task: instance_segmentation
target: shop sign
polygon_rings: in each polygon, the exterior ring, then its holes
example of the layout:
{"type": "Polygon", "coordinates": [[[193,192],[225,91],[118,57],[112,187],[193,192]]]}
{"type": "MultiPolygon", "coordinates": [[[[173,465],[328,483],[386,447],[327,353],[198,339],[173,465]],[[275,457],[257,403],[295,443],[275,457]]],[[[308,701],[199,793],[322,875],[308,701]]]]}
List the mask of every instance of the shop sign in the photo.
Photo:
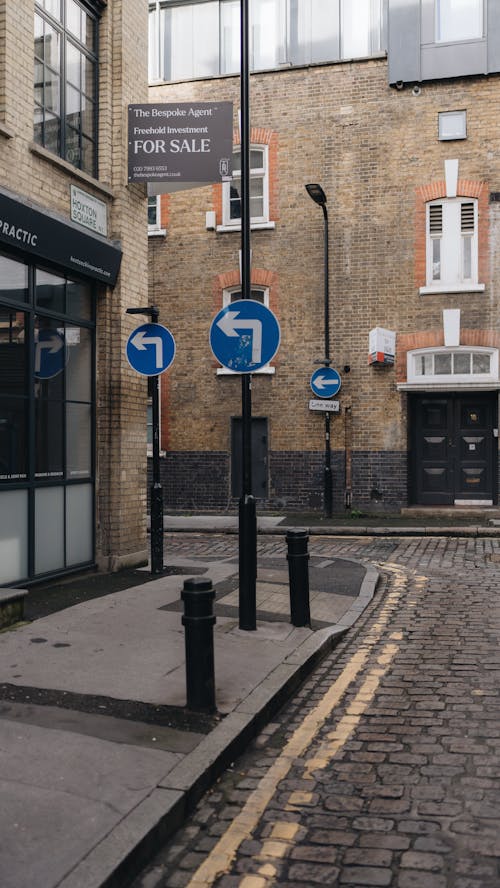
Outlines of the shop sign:
{"type": "Polygon", "coordinates": [[[38,209],[13,197],[5,189],[0,189],[0,243],[23,250],[32,255],[49,261],[61,266],[67,271],[79,274],[105,283],[110,286],[115,286],[120,266],[122,252],[119,244],[97,235],[82,231],[81,227],[59,218],[54,214],[38,209]]]}
{"type": "Polygon", "coordinates": [[[128,117],[128,182],[201,183],[220,182],[231,178],[232,160],[233,107],[231,102],[207,102],[203,103],[147,104],[129,104],[128,117]]]}

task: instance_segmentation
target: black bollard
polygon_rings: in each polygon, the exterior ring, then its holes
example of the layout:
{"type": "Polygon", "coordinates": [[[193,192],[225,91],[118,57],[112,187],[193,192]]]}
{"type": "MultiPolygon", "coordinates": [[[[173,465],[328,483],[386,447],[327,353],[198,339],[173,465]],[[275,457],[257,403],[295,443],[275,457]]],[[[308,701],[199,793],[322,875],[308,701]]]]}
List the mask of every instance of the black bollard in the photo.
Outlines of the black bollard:
{"type": "Polygon", "coordinates": [[[309,559],[308,548],[308,535],[306,530],[300,529],[287,531],[286,538],[288,552],[287,556],[289,572],[291,621],[294,627],[310,626],[309,581],[308,563],[309,559]]]}
{"type": "Polygon", "coordinates": [[[216,711],[215,696],[215,681],[213,627],[217,619],[213,613],[213,603],[215,595],[211,579],[193,578],[185,581],[181,595],[184,605],[184,613],[182,620],[185,630],[186,677],[187,693],[187,708],[194,711],[205,712],[212,712],[216,711]]]}

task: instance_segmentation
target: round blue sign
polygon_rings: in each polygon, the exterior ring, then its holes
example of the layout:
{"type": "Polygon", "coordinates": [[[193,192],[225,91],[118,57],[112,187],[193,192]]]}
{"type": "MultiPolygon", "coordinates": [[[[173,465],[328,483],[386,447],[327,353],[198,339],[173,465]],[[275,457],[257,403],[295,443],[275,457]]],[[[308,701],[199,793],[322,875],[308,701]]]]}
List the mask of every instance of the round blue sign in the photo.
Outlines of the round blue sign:
{"type": "Polygon", "coordinates": [[[35,358],[34,375],[39,379],[49,379],[59,374],[63,369],[67,360],[67,350],[64,335],[60,334],[56,329],[41,329],[38,333],[38,338],[35,345],[35,358]]]}
{"type": "Polygon", "coordinates": [[[329,398],[335,396],[341,388],[341,378],[339,373],[331,367],[323,367],[314,371],[310,380],[310,385],[313,392],[317,397],[324,398],[329,398]]]}
{"type": "Polygon", "coordinates": [[[175,341],[169,330],[162,325],[153,323],[145,323],[137,328],[130,334],[126,347],[126,353],[127,359],[132,368],[142,375],[147,376],[161,375],[172,363],[175,356],[175,341]]]}
{"type": "Polygon", "coordinates": [[[213,319],[210,330],[210,347],[217,360],[224,366],[236,373],[251,373],[266,365],[274,356],[279,348],[280,338],[280,329],[278,321],[272,311],[258,301],[250,299],[241,299],[232,303],[220,311],[213,319]]]}

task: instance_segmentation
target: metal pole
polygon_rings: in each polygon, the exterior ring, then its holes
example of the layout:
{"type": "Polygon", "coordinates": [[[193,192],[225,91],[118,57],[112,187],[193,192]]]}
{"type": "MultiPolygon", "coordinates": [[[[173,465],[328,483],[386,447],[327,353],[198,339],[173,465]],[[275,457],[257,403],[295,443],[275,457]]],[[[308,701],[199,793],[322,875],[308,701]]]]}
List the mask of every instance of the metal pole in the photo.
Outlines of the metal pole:
{"type": "MultiPolygon", "coordinates": [[[[256,520],[255,501],[252,495],[251,448],[252,409],[251,400],[251,374],[242,374],[242,494],[239,505],[239,629],[256,630],[256,520]]],[[[241,268],[242,299],[251,298],[250,205],[250,140],[249,65],[249,0],[240,0],[241,20],[241,75],[240,79],[241,107],[241,268]]]]}
{"type": "MultiPolygon", "coordinates": [[[[329,305],[329,240],[328,213],[326,205],[322,204],[324,220],[324,339],[325,357],[324,362],[327,368],[330,364],[330,336],[329,305]]],[[[330,421],[330,416],[329,412],[325,412],[325,454],[324,477],[324,507],[325,515],[328,519],[332,516],[332,483],[331,460],[330,421]]]]}
{"type": "MultiPolygon", "coordinates": [[[[164,530],[163,507],[163,496],[160,472],[160,432],[159,409],[159,375],[151,376],[152,392],[152,450],[153,454],[152,465],[152,485],[150,493],[151,535],[151,573],[156,574],[163,571],[163,552],[164,530]]],[[[151,308],[151,319],[153,323],[158,323],[159,313],[157,309],[151,308]]]]}

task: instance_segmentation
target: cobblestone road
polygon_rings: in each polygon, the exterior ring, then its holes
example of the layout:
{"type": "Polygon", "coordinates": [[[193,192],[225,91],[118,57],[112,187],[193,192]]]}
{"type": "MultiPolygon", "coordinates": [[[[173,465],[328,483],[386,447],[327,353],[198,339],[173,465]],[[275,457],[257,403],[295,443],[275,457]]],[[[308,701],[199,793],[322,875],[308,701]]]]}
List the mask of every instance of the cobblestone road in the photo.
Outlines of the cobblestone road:
{"type": "MultiPolygon", "coordinates": [[[[190,819],[135,882],[133,888],[196,888],[213,885],[222,888],[265,888],[269,886],[396,886],[400,888],[498,888],[500,884],[500,538],[310,538],[310,554],[352,558],[377,565],[382,577],[373,603],[332,655],[325,659],[290,702],[202,800],[190,819]]],[[[175,554],[229,557],[236,552],[237,538],[173,536],[166,543],[175,554]]],[[[281,538],[259,538],[259,554],[268,556],[283,552],[281,538]]]]}

